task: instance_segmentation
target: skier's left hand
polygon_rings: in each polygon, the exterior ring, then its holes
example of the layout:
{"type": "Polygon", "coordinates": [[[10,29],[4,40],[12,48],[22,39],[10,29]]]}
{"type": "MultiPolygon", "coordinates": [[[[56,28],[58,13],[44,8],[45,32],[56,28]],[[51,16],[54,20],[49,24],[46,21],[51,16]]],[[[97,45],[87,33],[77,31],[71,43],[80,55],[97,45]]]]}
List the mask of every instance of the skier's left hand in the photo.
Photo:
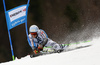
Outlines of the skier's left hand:
{"type": "Polygon", "coordinates": [[[40,51],[44,49],[43,48],[47,43],[48,39],[46,38],[44,38],[43,42],[38,45],[38,48],[40,51]]]}
{"type": "Polygon", "coordinates": [[[43,45],[41,43],[38,47],[38,50],[42,51],[43,49],[43,45]]]}

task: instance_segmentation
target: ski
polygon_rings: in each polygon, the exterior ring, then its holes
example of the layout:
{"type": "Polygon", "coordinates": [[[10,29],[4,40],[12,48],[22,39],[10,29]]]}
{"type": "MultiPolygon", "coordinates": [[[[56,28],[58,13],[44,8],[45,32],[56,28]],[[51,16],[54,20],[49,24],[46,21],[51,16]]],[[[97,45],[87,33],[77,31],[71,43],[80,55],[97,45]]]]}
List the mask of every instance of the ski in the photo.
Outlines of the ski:
{"type": "Polygon", "coordinates": [[[31,54],[30,56],[31,58],[44,55],[55,53],[59,53],[66,52],[74,50],[80,49],[88,47],[89,47],[93,44],[84,44],[86,43],[82,44],[62,44],[66,46],[67,45],[67,48],[62,51],[63,52],[59,52],[55,51],[52,47],[44,47],[42,52],[41,50],[40,53],[36,54],[37,55],[31,54]]]}

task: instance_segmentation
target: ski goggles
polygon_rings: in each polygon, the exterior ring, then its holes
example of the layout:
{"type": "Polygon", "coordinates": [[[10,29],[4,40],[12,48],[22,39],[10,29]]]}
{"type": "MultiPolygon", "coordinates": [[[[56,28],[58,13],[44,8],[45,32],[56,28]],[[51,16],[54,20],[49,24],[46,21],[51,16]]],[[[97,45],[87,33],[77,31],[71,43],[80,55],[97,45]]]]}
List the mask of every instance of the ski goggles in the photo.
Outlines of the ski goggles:
{"type": "Polygon", "coordinates": [[[31,35],[37,35],[37,32],[32,32],[31,35]]]}

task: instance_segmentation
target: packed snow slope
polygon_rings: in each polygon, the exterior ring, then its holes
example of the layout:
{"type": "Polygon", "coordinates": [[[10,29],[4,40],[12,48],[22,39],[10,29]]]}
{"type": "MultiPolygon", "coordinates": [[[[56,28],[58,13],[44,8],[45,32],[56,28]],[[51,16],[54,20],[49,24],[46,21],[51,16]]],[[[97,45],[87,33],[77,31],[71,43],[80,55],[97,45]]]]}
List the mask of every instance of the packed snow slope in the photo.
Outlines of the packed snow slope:
{"type": "MultiPolygon", "coordinates": [[[[85,43],[81,43],[81,45],[87,44],[91,44],[92,42],[92,46],[87,47],[83,48],[70,51],[61,53],[57,53],[46,55],[40,56],[33,58],[31,58],[28,56],[25,57],[20,59],[15,59],[17,60],[13,61],[2,63],[0,65],[100,65],[100,39],[95,39],[90,42],[85,43]]],[[[79,45],[72,45],[74,46],[70,46],[73,48],[77,46],[81,46],[79,45]]]]}

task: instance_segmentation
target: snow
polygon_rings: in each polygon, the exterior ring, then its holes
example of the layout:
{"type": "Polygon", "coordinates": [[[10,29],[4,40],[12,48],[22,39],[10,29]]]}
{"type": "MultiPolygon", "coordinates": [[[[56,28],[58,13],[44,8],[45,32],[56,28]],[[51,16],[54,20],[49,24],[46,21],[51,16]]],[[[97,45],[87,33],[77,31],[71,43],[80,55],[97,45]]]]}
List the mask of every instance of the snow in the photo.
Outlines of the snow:
{"type": "Polygon", "coordinates": [[[100,39],[95,39],[90,42],[84,43],[83,43],[76,45],[75,44],[70,47],[70,48],[74,48],[80,46],[84,46],[84,44],[92,44],[92,46],[84,48],[79,49],[66,52],[61,53],[57,53],[46,55],[40,56],[33,58],[28,57],[30,56],[23,57],[25,58],[17,59],[17,57],[15,61],[13,61],[2,63],[0,65],[99,65],[100,63],[100,42],[99,44],[100,40],[100,39]]]}

